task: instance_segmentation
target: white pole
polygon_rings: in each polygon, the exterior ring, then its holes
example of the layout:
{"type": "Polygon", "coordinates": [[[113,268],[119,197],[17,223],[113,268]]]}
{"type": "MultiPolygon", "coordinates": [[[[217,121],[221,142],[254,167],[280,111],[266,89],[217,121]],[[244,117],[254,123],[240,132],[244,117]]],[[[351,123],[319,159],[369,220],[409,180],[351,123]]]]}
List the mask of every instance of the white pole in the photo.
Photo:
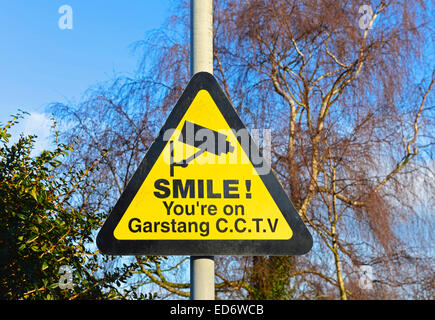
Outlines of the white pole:
{"type": "Polygon", "coordinates": [[[215,300],[214,264],[214,256],[190,256],[190,300],[215,300]]]}
{"type": "Polygon", "coordinates": [[[199,72],[204,71],[213,74],[213,23],[212,0],[191,0],[191,11],[190,16],[191,18],[190,35],[191,55],[190,60],[191,76],[199,72]]]}
{"type": "MultiPolygon", "coordinates": [[[[213,74],[213,23],[212,0],[191,0],[190,23],[190,68],[191,76],[199,72],[204,71],[213,74]]],[[[190,256],[190,300],[214,300],[215,296],[214,267],[214,256],[190,256]]]]}

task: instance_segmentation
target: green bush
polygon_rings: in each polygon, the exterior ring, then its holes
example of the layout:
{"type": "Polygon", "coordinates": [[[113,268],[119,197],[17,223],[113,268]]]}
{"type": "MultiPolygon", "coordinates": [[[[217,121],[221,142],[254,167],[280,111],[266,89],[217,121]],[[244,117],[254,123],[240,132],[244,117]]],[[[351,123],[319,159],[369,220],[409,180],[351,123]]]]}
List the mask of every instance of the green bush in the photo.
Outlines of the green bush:
{"type": "Polygon", "coordinates": [[[110,274],[101,270],[102,259],[93,243],[93,237],[102,220],[102,213],[93,209],[89,210],[86,205],[74,206],[74,195],[86,195],[92,193],[92,187],[86,183],[86,176],[97,167],[98,160],[85,170],[57,170],[68,152],[73,151],[72,146],[57,144],[53,151],[43,151],[39,156],[31,156],[35,141],[35,136],[21,136],[16,143],[10,144],[10,128],[24,116],[21,112],[5,125],[0,125],[0,299],[92,299],[116,297],[118,293],[111,281],[124,281],[126,270],[114,269],[110,274]],[[60,274],[62,265],[68,265],[72,273],[68,282],[68,274],[60,274]],[[72,285],[63,288],[68,283],[72,285]]]}

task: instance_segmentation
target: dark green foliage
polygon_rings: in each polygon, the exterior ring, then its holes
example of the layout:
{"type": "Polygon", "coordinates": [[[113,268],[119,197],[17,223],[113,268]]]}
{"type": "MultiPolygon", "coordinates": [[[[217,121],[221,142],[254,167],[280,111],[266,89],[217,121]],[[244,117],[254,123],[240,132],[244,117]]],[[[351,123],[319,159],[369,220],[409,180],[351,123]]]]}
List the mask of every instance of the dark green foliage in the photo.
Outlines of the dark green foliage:
{"type": "Polygon", "coordinates": [[[121,268],[111,268],[110,273],[102,267],[109,258],[104,258],[99,255],[94,244],[95,232],[100,226],[104,213],[95,206],[87,206],[86,199],[94,190],[86,181],[86,176],[97,168],[98,160],[93,163],[85,170],[58,170],[64,157],[72,150],[72,146],[58,144],[54,151],[44,151],[38,156],[31,156],[35,138],[21,136],[18,141],[12,145],[8,144],[10,136],[8,130],[22,117],[20,113],[0,129],[0,299],[80,299],[123,298],[118,285],[124,284],[131,273],[131,269],[134,265],[125,265],[121,268]],[[58,273],[64,264],[72,269],[72,288],[60,289],[59,282],[64,274],[58,273]],[[82,201],[73,201],[78,194],[82,201]]]}
{"type": "Polygon", "coordinates": [[[252,290],[250,293],[250,299],[255,300],[289,300],[295,297],[295,289],[290,284],[289,275],[294,268],[295,262],[294,257],[286,256],[253,256],[252,268],[250,276],[250,283],[252,290]]]}

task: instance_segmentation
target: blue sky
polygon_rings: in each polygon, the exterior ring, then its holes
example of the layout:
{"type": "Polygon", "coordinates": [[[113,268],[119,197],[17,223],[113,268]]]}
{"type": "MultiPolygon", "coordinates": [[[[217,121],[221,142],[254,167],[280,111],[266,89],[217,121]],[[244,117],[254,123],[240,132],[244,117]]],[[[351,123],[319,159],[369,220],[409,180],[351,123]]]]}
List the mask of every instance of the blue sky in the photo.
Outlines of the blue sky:
{"type": "Polygon", "coordinates": [[[132,44],[136,41],[143,39],[146,33],[160,27],[169,14],[170,0],[114,0],[110,1],[98,0],[40,0],[36,1],[16,0],[12,1],[0,0],[0,124],[9,120],[9,115],[14,114],[20,109],[30,112],[32,116],[22,122],[19,129],[27,134],[36,132],[42,140],[49,132],[49,123],[44,112],[48,102],[77,102],[87,88],[98,83],[112,78],[116,75],[134,73],[138,56],[133,53],[132,44]],[[63,30],[59,28],[58,21],[64,15],[57,12],[62,5],[68,5],[72,8],[73,30],[63,30]]]}

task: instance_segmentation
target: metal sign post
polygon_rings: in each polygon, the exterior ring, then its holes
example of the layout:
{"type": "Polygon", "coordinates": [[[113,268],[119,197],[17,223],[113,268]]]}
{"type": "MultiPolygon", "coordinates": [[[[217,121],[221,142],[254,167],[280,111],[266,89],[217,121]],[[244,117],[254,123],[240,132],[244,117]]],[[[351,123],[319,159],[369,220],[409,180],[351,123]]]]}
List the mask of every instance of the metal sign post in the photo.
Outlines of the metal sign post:
{"type": "MultiPolygon", "coordinates": [[[[191,0],[190,23],[190,67],[191,77],[197,73],[203,71],[213,74],[213,23],[212,0],[191,0]]],[[[214,300],[215,296],[214,267],[214,256],[190,256],[190,296],[191,300],[214,300]]]]}

